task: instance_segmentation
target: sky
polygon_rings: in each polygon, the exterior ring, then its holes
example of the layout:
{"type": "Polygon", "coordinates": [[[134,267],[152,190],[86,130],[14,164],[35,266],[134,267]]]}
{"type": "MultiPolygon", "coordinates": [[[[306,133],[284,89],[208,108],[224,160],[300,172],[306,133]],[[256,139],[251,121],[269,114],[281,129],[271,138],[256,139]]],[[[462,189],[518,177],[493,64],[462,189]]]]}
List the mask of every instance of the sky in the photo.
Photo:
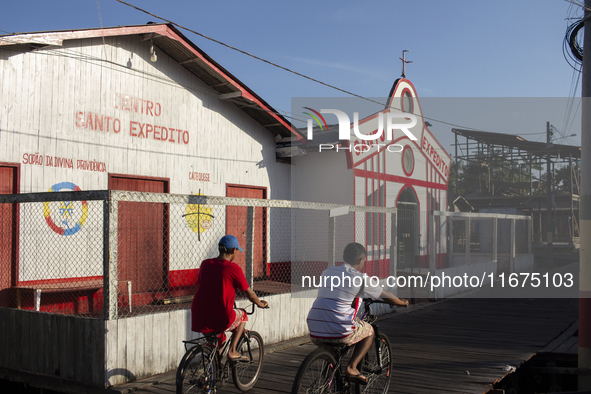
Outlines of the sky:
{"type": "MultiPolygon", "coordinates": [[[[401,57],[403,50],[408,50],[406,77],[412,81],[422,102],[425,116],[466,127],[489,131],[528,134],[527,139],[543,139],[546,121],[550,121],[564,136],[576,133],[578,137],[562,138],[560,142],[580,145],[580,115],[576,102],[571,109],[569,97],[580,96],[579,73],[573,71],[563,56],[562,44],[567,27],[583,14],[581,8],[565,0],[504,0],[484,1],[462,0],[384,1],[256,1],[187,1],[127,0],[133,4],[181,25],[303,74],[365,97],[386,97],[393,83],[402,74],[401,57]],[[530,106],[534,98],[561,98],[550,112],[531,110],[532,116],[517,123],[507,122],[505,114],[474,116],[472,109],[468,115],[464,104],[484,101],[480,112],[487,114],[493,100],[502,108],[522,97],[530,106]]],[[[149,21],[162,21],[113,0],[1,0],[0,5],[0,34],[145,24],[149,21]]],[[[294,75],[234,51],[184,30],[184,35],[289,119],[292,97],[347,97],[343,93],[294,75]]],[[[453,139],[449,125],[430,121],[434,133],[447,150],[453,139]]]]}

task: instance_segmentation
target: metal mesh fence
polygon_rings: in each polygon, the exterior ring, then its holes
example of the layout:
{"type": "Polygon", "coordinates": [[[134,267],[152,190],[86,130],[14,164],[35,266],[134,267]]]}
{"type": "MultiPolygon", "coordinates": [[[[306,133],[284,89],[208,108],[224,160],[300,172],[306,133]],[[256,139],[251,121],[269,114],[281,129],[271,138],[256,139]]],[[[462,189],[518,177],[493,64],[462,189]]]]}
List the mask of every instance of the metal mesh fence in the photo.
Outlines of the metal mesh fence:
{"type": "MultiPolygon", "coordinates": [[[[469,264],[481,254],[490,260],[496,243],[499,265],[510,252],[513,220],[515,228],[515,248],[518,253],[527,253],[528,220],[498,218],[495,241],[493,219],[485,216],[453,217],[442,211],[435,215],[410,209],[348,206],[282,201],[115,191],[66,192],[0,196],[0,228],[2,232],[0,282],[0,306],[109,319],[188,308],[196,291],[198,273],[202,260],[218,256],[218,241],[225,234],[234,234],[244,250],[236,259],[252,288],[261,296],[302,291],[304,277],[318,278],[329,265],[343,264],[342,252],[349,242],[359,242],[368,249],[364,272],[383,280],[390,276],[427,275],[430,270],[469,264]],[[428,228],[432,216],[433,228],[428,228]]],[[[400,293],[402,297],[429,297],[425,295],[400,293]]]]}
{"type": "Polygon", "coordinates": [[[517,220],[515,223],[515,244],[516,254],[525,254],[529,253],[529,244],[531,241],[529,236],[528,225],[529,227],[528,221],[524,220],[517,220]]]}
{"type": "Polygon", "coordinates": [[[466,224],[467,219],[463,219],[461,220],[453,220],[449,222],[452,229],[451,234],[452,232],[452,253],[464,253],[466,250],[466,244],[467,240],[466,233],[466,224]]]}
{"type": "Polygon", "coordinates": [[[0,295],[0,306],[49,312],[75,314],[89,316],[99,316],[103,306],[104,218],[104,201],[95,199],[105,196],[88,194],[82,197],[72,193],[64,193],[64,200],[58,201],[50,198],[45,201],[0,204],[0,226],[3,236],[0,269],[4,274],[1,282],[0,295]]]}

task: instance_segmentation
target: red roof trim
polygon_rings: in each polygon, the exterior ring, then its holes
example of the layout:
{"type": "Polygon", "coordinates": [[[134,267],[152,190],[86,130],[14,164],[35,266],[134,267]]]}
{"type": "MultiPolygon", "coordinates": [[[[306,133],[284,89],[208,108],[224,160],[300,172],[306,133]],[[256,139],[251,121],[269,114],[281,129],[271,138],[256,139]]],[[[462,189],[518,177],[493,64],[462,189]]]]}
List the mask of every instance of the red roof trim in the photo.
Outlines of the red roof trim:
{"type": "Polygon", "coordinates": [[[31,43],[61,46],[64,40],[105,37],[127,35],[154,33],[164,36],[177,41],[181,43],[197,57],[208,65],[237,89],[241,91],[243,97],[255,103],[265,111],[266,111],[301,141],[306,139],[298,133],[294,132],[293,128],[281,117],[276,114],[274,109],[262,102],[262,99],[259,97],[240,81],[232,77],[226,72],[215,62],[202,52],[196,49],[195,45],[183,36],[168,24],[149,24],[151,25],[127,26],[108,28],[77,30],[50,32],[32,33],[19,34],[6,36],[0,36],[0,46],[31,43]]]}

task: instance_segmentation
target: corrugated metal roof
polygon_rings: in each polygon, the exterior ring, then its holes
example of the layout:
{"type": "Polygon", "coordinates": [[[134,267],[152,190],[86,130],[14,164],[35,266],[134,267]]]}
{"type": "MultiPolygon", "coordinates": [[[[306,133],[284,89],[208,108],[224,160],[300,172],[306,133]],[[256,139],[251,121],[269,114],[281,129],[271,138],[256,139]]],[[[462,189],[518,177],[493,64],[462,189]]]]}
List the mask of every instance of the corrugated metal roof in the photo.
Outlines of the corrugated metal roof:
{"type": "MultiPolygon", "coordinates": [[[[487,144],[507,146],[525,151],[537,156],[541,156],[546,157],[547,151],[547,147],[545,142],[541,142],[529,141],[517,135],[469,130],[453,128],[451,132],[479,142],[487,144]]],[[[552,157],[558,157],[556,156],[567,157],[571,154],[573,158],[581,158],[581,148],[577,146],[568,145],[552,144],[549,152],[552,157]]]]}

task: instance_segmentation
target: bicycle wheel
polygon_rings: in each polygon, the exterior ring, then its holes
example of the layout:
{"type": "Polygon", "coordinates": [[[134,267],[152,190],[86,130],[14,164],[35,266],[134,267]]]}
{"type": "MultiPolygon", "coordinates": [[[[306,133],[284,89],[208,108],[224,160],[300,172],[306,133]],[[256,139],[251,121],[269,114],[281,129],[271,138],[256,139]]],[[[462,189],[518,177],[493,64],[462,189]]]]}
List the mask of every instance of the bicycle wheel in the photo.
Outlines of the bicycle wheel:
{"type": "Polygon", "coordinates": [[[362,387],[362,393],[373,394],[383,394],[387,393],[390,384],[392,360],[391,346],[388,337],[384,334],[380,333],[374,342],[362,361],[360,370],[368,379],[368,384],[362,387]]]}
{"type": "Polygon", "coordinates": [[[255,385],[261,373],[264,355],[264,345],[261,337],[256,331],[248,331],[239,341],[236,348],[238,352],[249,357],[250,361],[248,362],[239,362],[233,363],[232,368],[233,380],[236,387],[242,391],[248,391],[255,385]]]}
{"type": "Polygon", "coordinates": [[[211,349],[200,345],[193,347],[185,354],[178,367],[176,377],[176,394],[199,393],[213,393],[214,389],[210,387],[215,375],[215,365],[211,349]]]}
{"type": "Polygon", "coordinates": [[[337,384],[339,373],[334,356],[324,349],[317,349],[306,357],[299,368],[292,387],[291,394],[303,394],[338,393],[339,391],[337,384]]]}

